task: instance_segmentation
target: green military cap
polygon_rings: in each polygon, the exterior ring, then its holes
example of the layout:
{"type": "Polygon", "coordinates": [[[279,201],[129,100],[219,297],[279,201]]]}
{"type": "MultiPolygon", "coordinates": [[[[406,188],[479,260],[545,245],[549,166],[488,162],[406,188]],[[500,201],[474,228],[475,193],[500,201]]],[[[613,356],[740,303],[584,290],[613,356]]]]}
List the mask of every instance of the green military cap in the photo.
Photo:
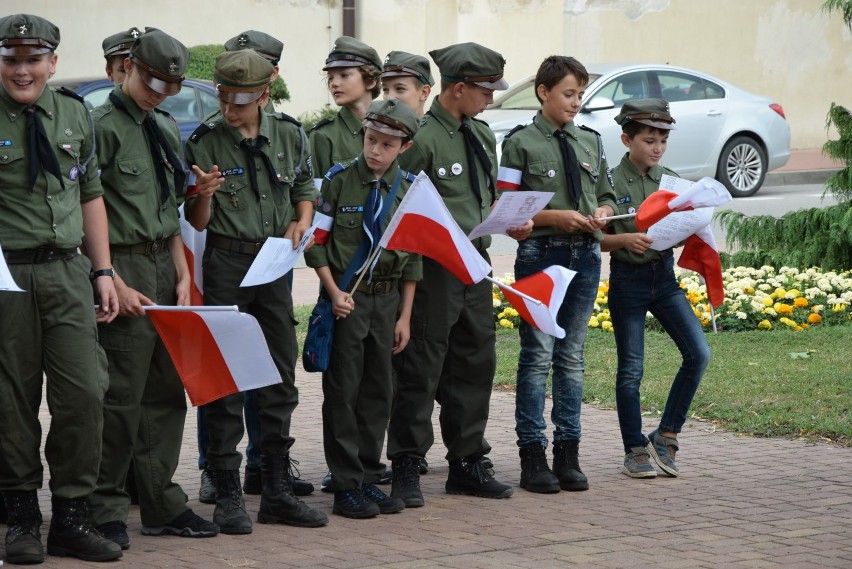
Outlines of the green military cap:
{"type": "Polygon", "coordinates": [[[422,84],[433,86],[434,82],[431,72],[431,67],[429,61],[425,57],[400,51],[392,51],[386,56],[383,67],[382,78],[402,76],[411,76],[417,78],[422,84]]]}
{"type": "Polygon", "coordinates": [[[253,102],[261,98],[270,84],[274,69],[272,63],[253,50],[246,49],[242,50],[220,53],[216,60],[214,72],[214,78],[219,99],[225,102],[241,105],[253,102]]]}
{"type": "Polygon", "coordinates": [[[324,71],[330,68],[341,67],[358,67],[365,66],[374,68],[376,72],[381,73],[382,69],[382,63],[376,50],[368,45],[354,38],[347,36],[341,36],[336,40],[328,57],[325,62],[324,71]]]}
{"type": "Polygon", "coordinates": [[[263,32],[248,30],[228,40],[224,45],[226,51],[236,51],[248,49],[254,50],[260,55],[268,60],[274,65],[279,64],[283,49],[283,43],[275,38],[263,32]]]}
{"type": "Polygon", "coordinates": [[[455,83],[461,82],[474,83],[485,88],[497,90],[504,90],[508,88],[508,84],[503,78],[505,60],[501,54],[478,44],[470,42],[450,46],[429,52],[429,54],[438,66],[443,80],[455,83]]]}
{"type": "Polygon", "coordinates": [[[376,101],[371,104],[363,122],[364,127],[372,129],[387,134],[404,138],[412,138],[419,128],[419,119],[415,112],[397,99],[391,99],[383,101],[376,101]]]}
{"type": "Polygon", "coordinates": [[[636,99],[625,102],[620,113],[613,119],[622,127],[631,121],[637,122],[660,129],[671,130],[676,128],[672,125],[677,121],[670,115],[669,103],[663,99],[655,98],[650,98],[646,99],[636,99]]]}
{"type": "Polygon", "coordinates": [[[179,41],[159,29],[146,27],[145,32],[135,40],[130,50],[129,57],[131,61],[141,73],[142,78],[149,87],[160,94],[173,95],[180,91],[189,57],[188,49],[179,41]]]}
{"type": "Polygon", "coordinates": [[[59,28],[44,18],[28,14],[17,14],[0,18],[0,55],[4,56],[16,53],[32,55],[42,54],[54,51],[60,42],[60,33],[59,28]]]}
{"type": "Polygon", "coordinates": [[[106,38],[102,41],[102,46],[105,59],[113,56],[129,54],[131,46],[137,38],[141,36],[143,32],[135,27],[133,27],[128,30],[117,33],[106,38]]]}

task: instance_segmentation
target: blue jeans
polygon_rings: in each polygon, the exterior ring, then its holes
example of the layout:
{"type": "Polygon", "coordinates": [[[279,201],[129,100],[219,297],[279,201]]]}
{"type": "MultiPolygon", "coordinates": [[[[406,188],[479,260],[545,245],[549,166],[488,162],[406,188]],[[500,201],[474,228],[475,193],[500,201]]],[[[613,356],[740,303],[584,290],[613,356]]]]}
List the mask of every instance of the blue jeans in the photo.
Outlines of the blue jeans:
{"type": "MultiPolygon", "coordinates": [[[[257,399],[251,391],[246,391],[244,395],[244,416],[248,441],[246,449],[246,467],[259,469],[261,464],[260,451],[260,443],[262,436],[257,399]]],[[[204,406],[197,408],[197,434],[199,453],[198,463],[199,469],[205,469],[207,465],[206,451],[209,445],[209,436],[204,415],[204,406]]]]}
{"type": "Polygon", "coordinates": [[[525,322],[520,325],[521,348],[518,363],[516,403],[516,429],[519,447],[535,443],[546,448],[548,440],[545,431],[544,408],[548,376],[552,367],[552,408],[551,419],[554,426],[554,444],[568,441],[579,440],[581,435],[580,418],[584,373],[583,347],[599,284],[601,262],[600,247],[593,237],[585,236],[539,237],[519,242],[514,275],[518,279],[541,271],[552,265],[560,265],[577,272],[566,291],[565,300],[557,314],[557,322],[566,332],[565,338],[559,339],[541,332],[525,322]]]}
{"type": "Polygon", "coordinates": [[[619,423],[625,452],[630,452],[630,448],[646,446],[648,440],[642,432],[641,404],[639,391],[644,369],[644,336],[646,312],[651,312],[676,344],[682,356],[682,364],[673,381],[658,429],[662,431],[679,433],[687,417],[687,413],[710,359],[710,351],[703,330],[674,274],[672,253],[668,252],[661,260],[644,264],[633,264],[612,259],[610,269],[609,307],[613,325],[617,349],[616,400],[619,423]]]}

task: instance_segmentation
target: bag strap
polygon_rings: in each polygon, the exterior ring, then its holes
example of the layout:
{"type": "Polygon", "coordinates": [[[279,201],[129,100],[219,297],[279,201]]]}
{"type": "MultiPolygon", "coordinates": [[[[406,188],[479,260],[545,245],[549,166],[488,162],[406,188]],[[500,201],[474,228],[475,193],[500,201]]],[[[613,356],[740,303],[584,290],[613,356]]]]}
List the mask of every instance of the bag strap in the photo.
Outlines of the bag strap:
{"type": "MultiPolygon", "coordinates": [[[[346,290],[357,268],[356,261],[364,257],[365,253],[369,254],[370,245],[365,235],[358,249],[354,254],[341,279],[339,286],[339,290],[346,290]]],[[[379,216],[382,223],[384,223],[391,205],[394,201],[403,176],[403,170],[398,167],[398,172],[392,187],[385,200],[379,216]]]]}

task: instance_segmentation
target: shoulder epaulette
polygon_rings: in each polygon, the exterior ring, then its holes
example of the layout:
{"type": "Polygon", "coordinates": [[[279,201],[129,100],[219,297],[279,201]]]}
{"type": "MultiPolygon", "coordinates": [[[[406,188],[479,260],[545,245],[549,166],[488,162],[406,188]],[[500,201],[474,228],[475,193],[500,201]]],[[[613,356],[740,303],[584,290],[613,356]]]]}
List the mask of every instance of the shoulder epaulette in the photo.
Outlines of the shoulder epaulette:
{"type": "Polygon", "coordinates": [[[58,89],[57,88],[56,92],[72,98],[77,100],[85,106],[85,101],[83,97],[75,92],[71,90],[66,87],[62,87],[58,89]]]}
{"type": "Polygon", "coordinates": [[[271,115],[277,119],[286,121],[292,123],[298,127],[302,127],[302,123],[293,117],[282,112],[276,112],[271,115]]]}
{"type": "Polygon", "coordinates": [[[490,128],[490,127],[489,123],[481,119],[474,117],[472,117],[471,120],[475,122],[479,123],[485,126],[490,128]]]}
{"type": "Polygon", "coordinates": [[[598,136],[599,137],[601,136],[599,132],[585,125],[578,125],[580,129],[590,132],[598,136]]]}
{"type": "Polygon", "coordinates": [[[188,142],[197,143],[202,137],[215,128],[217,123],[214,121],[209,121],[211,122],[202,123],[197,127],[189,137],[188,142]]]}
{"type": "Polygon", "coordinates": [[[333,122],[334,118],[324,118],[311,128],[311,132],[320,128],[332,122],[333,122]]]}
{"type": "Polygon", "coordinates": [[[172,121],[177,122],[176,120],[169,112],[158,107],[154,107],[153,111],[161,114],[171,119],[172,121]]]}
{"type": "Polygon", "coordinates": [[[334,165],[328,170],[324,176],[329,182],[333,177],[349,168],[355,161],[348,162],[338,163],[334,165]]]}
{"type": "Polygon", "coordinates": [[[521,130],[527,126],[526,124],[519,124],[513,128],[505,135],[504,140],[504,141],[508,139],[515,133],[521,130]]]}

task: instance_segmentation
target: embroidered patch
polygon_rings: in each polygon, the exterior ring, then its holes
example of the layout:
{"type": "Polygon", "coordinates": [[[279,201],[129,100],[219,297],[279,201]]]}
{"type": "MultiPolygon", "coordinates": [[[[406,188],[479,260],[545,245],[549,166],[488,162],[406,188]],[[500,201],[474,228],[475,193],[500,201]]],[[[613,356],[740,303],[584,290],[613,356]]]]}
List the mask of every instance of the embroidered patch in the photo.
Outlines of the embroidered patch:
{"type": "Polygon", "coordinates": [[[338,208],[340,213],[359,213],[363,212],[364,206],[342,206],[338,208]]]}
{"type": "Polygon", "coordinates": [[[0,146],[12,146],[12,141],[10,140],[0,140],[0,146]]]}
{"type": "Polygon", "coordinates": [[[625,203],[629,203],[632,201],[630,196],[624,196],[626,197],[618,198],[615,204],[620,205],[625,203]]]}
{"type": "Polygon", "coordinates": [[[240,167],[231,168],[221,171],[221,175],[224,177],[246,174],[244,168],[240,167]]]}
{"type": "Polygon", "coordinates": [[[77,179],[79,176],[80,170],[79,172],[79,167],[75,165],[71,167],[69,171],[68,178],[73,181],[77,179]]]}

